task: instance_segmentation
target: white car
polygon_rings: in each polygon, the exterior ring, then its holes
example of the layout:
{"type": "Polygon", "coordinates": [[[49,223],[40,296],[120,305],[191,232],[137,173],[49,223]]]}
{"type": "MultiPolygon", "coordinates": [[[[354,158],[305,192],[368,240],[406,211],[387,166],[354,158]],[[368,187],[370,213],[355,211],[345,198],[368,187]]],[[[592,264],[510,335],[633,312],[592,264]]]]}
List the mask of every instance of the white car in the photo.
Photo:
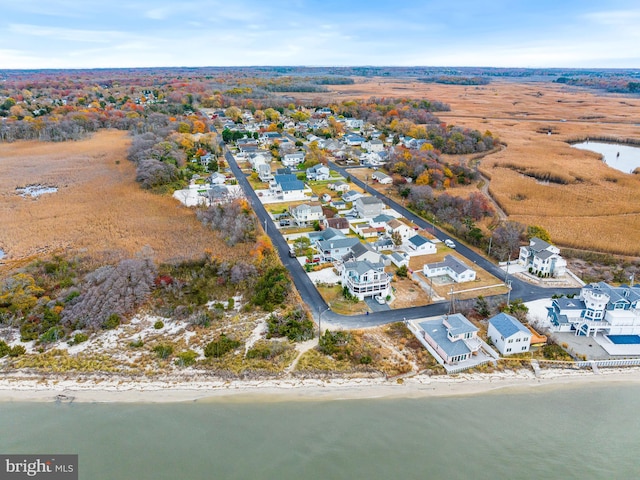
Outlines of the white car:
{"type": "Polygon", "coordinates": [[[454,249],[456,248],[456,244],[451,240],[450,239],[446,239],[444,242],[447,247],[454,249]]]}
{"type": "Polygon", "coordinates": [[[386,303],[386,299],[381,296],[374,296],[374,299],[377,303],[382,305],[386,303]]]}

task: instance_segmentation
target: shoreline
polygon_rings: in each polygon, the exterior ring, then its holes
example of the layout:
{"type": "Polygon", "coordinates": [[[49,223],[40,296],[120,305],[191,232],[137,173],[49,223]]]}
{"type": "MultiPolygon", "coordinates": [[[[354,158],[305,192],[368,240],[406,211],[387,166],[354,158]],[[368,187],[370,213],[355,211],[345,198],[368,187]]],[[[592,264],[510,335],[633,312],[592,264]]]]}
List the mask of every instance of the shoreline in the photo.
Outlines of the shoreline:
{"type": "Polygon", "coordinates": [[[379,378],[331,378],[299,379],[295,378],[252,380],[194,379],[190,380],[171,377],[136,381],[122,377],[106,377],[97,375],[85,378],[71,379],[67,376],[20,374],[3,375],[0,379],[0,403],[13,402],[112,403],[166,403],[223,401],[244,402],[267,402],[418,398],[478,395],[496,393],[521,393],[558,388],[620,384],[640,384],[640,367],[601,369],[598,374],[588,370],[550,369],[544,370],[537,376],[528,370],[487,373],[459,374],[455,376],[436,376],[421,375],[405,378],[401,382],[379,378]]]}

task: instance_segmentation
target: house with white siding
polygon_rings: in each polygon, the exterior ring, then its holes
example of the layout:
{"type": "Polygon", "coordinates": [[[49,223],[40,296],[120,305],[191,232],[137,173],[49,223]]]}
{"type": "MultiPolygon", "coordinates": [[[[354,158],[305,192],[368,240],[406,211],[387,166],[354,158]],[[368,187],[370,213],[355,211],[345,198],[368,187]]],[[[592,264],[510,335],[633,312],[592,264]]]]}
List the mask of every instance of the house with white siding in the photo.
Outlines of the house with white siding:
{"type": "Polygon", "coordinates": [[[391,278],[388,274],[384,272],[384,266],[380,264],[373,264],[367,261],[344,263],[342,267],[341,280],[343,287],[347,287],[350,293],[360,300],[364,300],[364,298],[378,296],[387,297],[390,293],[390,284],[391,278]]]}
{"type": "Polygon", "coordinates": [[[524,353],[529,351],[532,337],[532,332],[514,317],[503,312],[489,319],[488,326],[487,336],[503,356],[519,353],[524,353]]]}
{"type": "Polygon", "coordinates": [[[459,259],[452,255],[446,255],[443,261],[424,265],[423,270],[424,275],[428,278],[447,275],[455,282],[460,283],[467,282],[475,280],[476,276],[476,272],[459,259]]]}
{"type": "Polygon", "coordinates": [[[461,314],[448,315],[432,320],[428,320],[417,323],[422,332],[424,339],[433,349],[436,353],[445,363],[450,365],[469,360],[476,352],[480,351],[482,345],[477,336],[478,328],[461,314]]]}
{"type": "Polygon", "coordinates": [[[567,261],[560,256],[560,249],[536,237],[530,239],[529,245],[520,247],[520,252],[518,262],[535,275],[556,277],[563,276],[566,272],[567,261]]]}
{"type": "Polygon", "coordinates": [[[437,252],[437,248],[435,244],[423,236],[418,234],[411,237],[407,239],[407,244],[414,255],[417,254],[434,254],[437,252]]]}
{"type": "Polygon", "coordinates": [[[320,222],[324,217],[322,207],[319,205],[302,204],[295,207],[289,207],[290,215],[298,226],[306,226],[316,221],[320,222]]]}

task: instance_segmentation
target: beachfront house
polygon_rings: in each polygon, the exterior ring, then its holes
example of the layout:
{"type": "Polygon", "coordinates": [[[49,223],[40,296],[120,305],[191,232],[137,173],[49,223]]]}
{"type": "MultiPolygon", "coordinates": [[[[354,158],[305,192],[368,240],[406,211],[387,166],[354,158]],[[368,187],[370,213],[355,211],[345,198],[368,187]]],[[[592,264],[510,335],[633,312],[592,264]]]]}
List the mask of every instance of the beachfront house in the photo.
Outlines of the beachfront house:
{"type": "Polygon", "coordinates": [[[556,247],[536,237],[530,239],[529,245],[520,247],[520,252],[518,262],[530,271],[532,274],[544,277],[556,277],[563,276],[566,271],[567,261],[560,256],[560,250],[556,247]]]}
{"type": "Polygon", "coordinates": [[[575,332],[576,335],[595,336],[599,333],[603,333],[609,336],[621,335],[640,336],[640,286],[626,286],[614,287],[602,282],[587,285],[581,289],[579,298],[568,298],[564,297],[553,299],[551,306],[547,308],[552,331],[559,332],[575,332]]]}
{"type": "Polygon", "coordinates": [[[454,364],[468,360],[477,352],[481,349],[482,344],[477,337],[478,328],[474,325],[465,317],[461,314],[448,315],[432,320],[428,320],[418,323],[425,341],[446,364],[454,364]]]}
{"type": "Polygon", "coordinates": [[[502,312],[489,319],[488,326],[487,336],[503,356],[519,353],[524,353],[529,351],[532,337],[532,332],[514,317],[506,313],[502,312]]]}

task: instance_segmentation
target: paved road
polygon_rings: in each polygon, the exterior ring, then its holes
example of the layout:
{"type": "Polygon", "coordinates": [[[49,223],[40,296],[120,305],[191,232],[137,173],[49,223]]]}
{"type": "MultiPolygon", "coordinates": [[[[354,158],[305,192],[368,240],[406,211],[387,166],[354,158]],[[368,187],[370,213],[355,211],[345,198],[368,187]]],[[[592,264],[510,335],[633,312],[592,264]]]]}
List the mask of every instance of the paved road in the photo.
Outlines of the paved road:
{"type": "MultiPolygon", "coordinates": [[[[284,265],[289,269],[292,279],[304,302],[308,305],[314,316],[322,322],[322,328],[328,326],[348,329],[382,325],[407,319],[412,319],[440,315],[448,313],[450,304],[446,301],[425,306],[391,310],[350,316],[340,315],[328,309],[328,306],[298,261],[289,257],[289,247],[281,233],[274,224],[265,208],[225,144],[221,140],[220,145],[224,153],[226,161],[253,208],[259,220],[272,240],[284,265]]],[[[441,240],[449,239],[456,240],[428,222],[409,211],[397,203],[366,185],[356,178],[352,178],[353,182],[380,199],[422,228],[430,231],[441,240]]],[[[524,302],[548,297],[553,293],[577,293],[578,289],[556,289],[551,292],[547,289],[528,284],[510,276],[512,284],[512,298],[521,298],[524,302]]],[[[499,278],[504,279],[505,273],[495,265],[465,246],[458,243],[457,251],[471,262],[488,271],[499,278]]],[[[348,173],[342,168],[330,162],[330,167],[347,177],[348,173]]]]}

